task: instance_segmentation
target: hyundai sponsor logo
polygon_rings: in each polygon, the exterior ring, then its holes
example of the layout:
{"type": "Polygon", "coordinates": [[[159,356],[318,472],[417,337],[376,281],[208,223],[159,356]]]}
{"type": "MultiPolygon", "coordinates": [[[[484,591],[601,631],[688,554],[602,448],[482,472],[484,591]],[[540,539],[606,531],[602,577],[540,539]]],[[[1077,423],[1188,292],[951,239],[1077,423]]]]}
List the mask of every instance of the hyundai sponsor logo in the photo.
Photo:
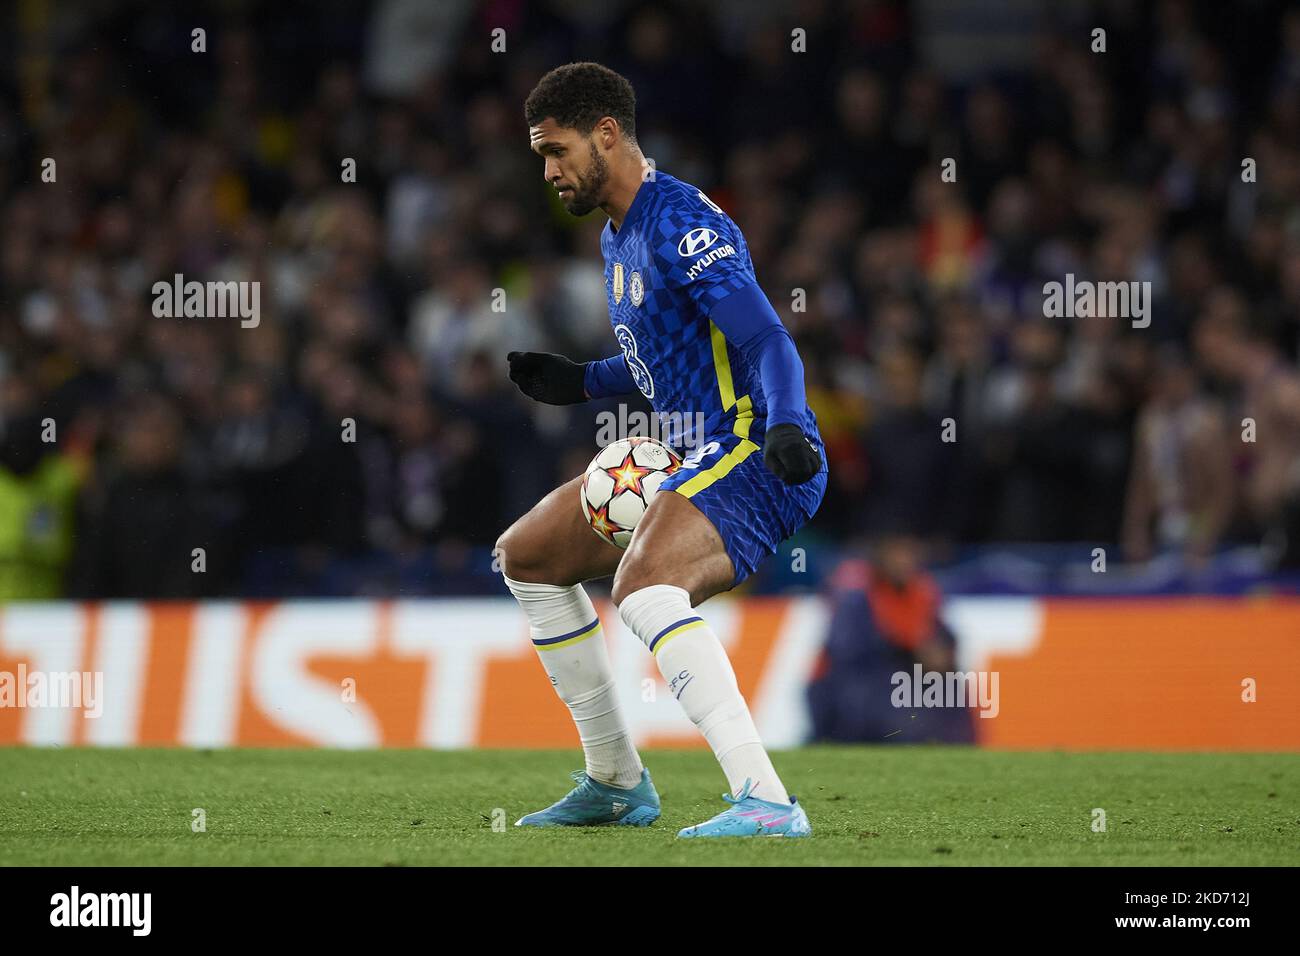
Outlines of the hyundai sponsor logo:
{"type": "Polygon", "coordinates": [[[711,251],[698,259],[687,271],[687,281],[692,281],[714,262],[726,257],[737,254],[735,248],[731,244],[727,244],[711,251]]]}
{"type": "Polygon", "coordinates": [[[716,232],[708,228],[702,227],[690,230],[680,241],[678,247],[679,255],[683,258],[688,258],[696,256],[713,245],[720,238],[716,232]]]}

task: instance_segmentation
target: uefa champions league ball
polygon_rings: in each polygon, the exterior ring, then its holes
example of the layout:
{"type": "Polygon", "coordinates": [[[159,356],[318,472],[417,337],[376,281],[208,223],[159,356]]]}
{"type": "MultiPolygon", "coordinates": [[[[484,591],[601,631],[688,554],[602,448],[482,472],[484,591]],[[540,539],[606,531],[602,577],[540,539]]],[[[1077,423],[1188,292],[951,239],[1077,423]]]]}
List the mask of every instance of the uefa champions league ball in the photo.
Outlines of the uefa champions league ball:
{"type": "Polygon", "coordinates": [[[682,466],[682,458],[666,445],[650,437],[632,437],[613,442],[602,449],[594,458],[584,474],[580,489],[581,508],[585,517],[595,533],[620,549],[626,549],[636,526],[666,478],[682,466]]]}

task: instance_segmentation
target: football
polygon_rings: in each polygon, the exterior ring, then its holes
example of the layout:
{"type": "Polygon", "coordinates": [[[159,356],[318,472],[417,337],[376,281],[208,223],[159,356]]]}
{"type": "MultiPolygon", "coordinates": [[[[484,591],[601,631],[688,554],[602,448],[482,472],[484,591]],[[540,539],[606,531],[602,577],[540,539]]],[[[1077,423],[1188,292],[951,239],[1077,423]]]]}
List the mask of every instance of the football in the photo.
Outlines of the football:
{"type": "Polygon", "coordinates": [[[581,510],[595,533],[620,549],[626,549],[636,526],[665,479],[682,467],[682,458],[665,444],[648,437],[631,437],[615,441],[606,446],[595,456],[585,472],[580,489],[581,510]]]}

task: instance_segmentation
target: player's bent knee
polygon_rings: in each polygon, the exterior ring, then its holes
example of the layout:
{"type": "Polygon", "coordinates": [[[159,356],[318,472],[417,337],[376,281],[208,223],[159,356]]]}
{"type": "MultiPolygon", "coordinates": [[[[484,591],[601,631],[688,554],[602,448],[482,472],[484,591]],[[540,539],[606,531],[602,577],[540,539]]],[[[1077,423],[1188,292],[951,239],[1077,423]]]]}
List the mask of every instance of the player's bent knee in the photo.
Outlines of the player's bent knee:
{"type": "Polygon", "coordinates": [[[663,583],[647,580],[636,561],[624,559],[615,575],[611,592],[611,599],[616,607],[622,604],[625,598],[636,591],[655,583],[663,583]]]}
{"type": "Polygon", "coordinates": [[[500,568],[505,576],[517,581],[529,583],[557,583],[546,579],[554,574],[546,559],[545,549],[538,547],[535,536],[529,534],[525,528],[521,528],[521,522],[516,522],[499,537],[495,546],[494,555],[500,563],[500,568]]]}
{"type": "Polygon", "coordinates": [[[580,583],[587,577],[581,562],[562,547],[557,547],[554,534],[536,521],[530,521],[527,516],[517,521],[498,538],[494,555],[503,574],[510,579],[523,583],[554,585],[564,587],[580,583]]]}
{"type": "Polygon", "coordinates": [[[611,592],[611,598],[616,607],[620,605],[626,597],[644,588],[661,584],[670,584],[686,589],[694,598],[695,583],[688,574],[684,574],[681,568],[664,566],[645,555],[644,552],[630,550],[621,562],[615,575],[611,592]]]}

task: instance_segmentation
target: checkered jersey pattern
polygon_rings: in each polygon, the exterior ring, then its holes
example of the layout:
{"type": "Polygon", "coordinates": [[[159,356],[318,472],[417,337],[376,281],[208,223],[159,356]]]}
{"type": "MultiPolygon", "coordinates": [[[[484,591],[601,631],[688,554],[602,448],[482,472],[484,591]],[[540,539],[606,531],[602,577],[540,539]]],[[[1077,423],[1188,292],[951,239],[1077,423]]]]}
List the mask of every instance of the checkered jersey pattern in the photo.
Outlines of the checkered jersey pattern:
{"type": "MultiPolygon", "coordinates": [[[[756,281],[752,263],[741,229],[697,188],[659,171],[641,186],[618,232],[608,222],[601,238],[611,325],[638,387],[659,413],[678,413],[689,426],[698,412],[705,415],[705,433],[731,430],[740,400],[747,395],[758,426],[765,419],[767,407],[758,370],[749,366],[741,353],[719,336],[716,347],[708,315],[713,305],[743,286],[756,281]],[[715,347],[725,351],[730,377],[730,405],[723,407],[728,389],[720,386],[715,347]]],[[[680,446],[699,443],[699,435],[682,434],[672,443],[680,446]]]]}

